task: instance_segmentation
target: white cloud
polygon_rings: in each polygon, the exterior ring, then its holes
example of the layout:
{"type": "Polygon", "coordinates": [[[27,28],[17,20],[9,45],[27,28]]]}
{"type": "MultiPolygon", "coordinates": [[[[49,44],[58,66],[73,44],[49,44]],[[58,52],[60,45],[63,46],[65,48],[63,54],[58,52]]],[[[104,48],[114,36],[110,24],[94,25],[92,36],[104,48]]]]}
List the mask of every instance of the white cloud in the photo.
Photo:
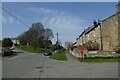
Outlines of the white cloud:
{"type": "Polygon", "coordinates": [[[2,16],[2,21],[3,23],[7,23],[7,18],[3,17],[2,16]]]}
{"type": "Polygon", "coordinates": [[[9,24],[13,24],[14,22],[15,21],[13,17],[8,17],[8,22],[9,24]]]}
{"type": "Polygon", "coordinates": [[[45,14],[45,17],[44,17],[40,20],[43,24],[44,26],[49,28],[53,30],[55,38],[52,40],[55,41],[56,39],[56,33],[59,33],[60,40],[64,43],[66,41],[75,41],[75,40],[84,29],[84,26],[80,25],[85,22],[84,20],[79,17],[69,13],[69,12],[55,10],[46,8],[30,8],[28,9],[35,13],[40,14],[45,14]]]}
{"type": "Polygon", "coordinates": [[[2,16],[2,20],[3,24],[19,24],[19,23],[15,18],[8,16],[2,16]]]}
{"type": "Polygon", "coordinates": [[[42,14],[46,14],[57,13],[56,10],[54,10],[47,8],[36,8],[30,7],[32,8],[27,9],[36,13],[42,14]]]}

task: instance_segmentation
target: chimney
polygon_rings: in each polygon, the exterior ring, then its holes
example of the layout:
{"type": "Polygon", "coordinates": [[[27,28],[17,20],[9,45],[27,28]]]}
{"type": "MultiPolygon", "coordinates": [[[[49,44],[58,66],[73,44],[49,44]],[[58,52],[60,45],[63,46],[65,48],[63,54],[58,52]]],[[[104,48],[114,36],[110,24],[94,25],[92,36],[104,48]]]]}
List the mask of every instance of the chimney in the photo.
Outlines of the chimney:
{"type": "Polygon", "coordinates": [[[95,19],[93,23],[94,27],[97,26],[97,21],[96,23],[95,19]]]}
{"type": "Polygon", "coordinates": [[[117,13],[120,12],[120,0],[119,0],[118,4],[116,6],[116,11],[117,13]]]}

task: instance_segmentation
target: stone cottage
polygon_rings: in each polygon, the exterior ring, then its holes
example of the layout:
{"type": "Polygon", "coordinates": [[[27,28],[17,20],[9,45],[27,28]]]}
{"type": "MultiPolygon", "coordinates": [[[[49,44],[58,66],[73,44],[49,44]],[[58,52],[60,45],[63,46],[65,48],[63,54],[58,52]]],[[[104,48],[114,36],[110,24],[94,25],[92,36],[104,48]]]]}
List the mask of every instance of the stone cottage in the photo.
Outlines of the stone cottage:
{"type": "Polygon", "coordinates": [[[76,43],[75,46],[81,46],[85,45],[89,43],[90,45],[88,46],[92,49],[94,49],[94,45],[91,44],[97,44],[97,48],[95,49],[107,51],[111,51],[115,49],[120,46],[120,0],[116,6],[116,13],[109,17],[103,20],[97,21],[99,22],[94,21],[92,26],[91,26],[84,30],[80,36],[76,39],[76,43]]]}

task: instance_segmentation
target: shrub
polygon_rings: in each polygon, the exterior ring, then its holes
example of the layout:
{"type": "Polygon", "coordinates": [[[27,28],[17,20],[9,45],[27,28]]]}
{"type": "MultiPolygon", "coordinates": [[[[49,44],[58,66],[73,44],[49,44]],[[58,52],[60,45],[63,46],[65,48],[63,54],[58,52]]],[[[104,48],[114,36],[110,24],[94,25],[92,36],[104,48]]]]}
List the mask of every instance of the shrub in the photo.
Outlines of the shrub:
{"type": "Polygon", "coordinates": [[[4,38],[2,41],[2,46],[5,47],[12,47],[13,43],[10,38],[4,38]]]}
{"type": "Polygon", "coordinates": [[[16,46],[18,46],[18,44],[13,44],[16,46]]]}
{"type": "Polygon", "coordinates": [[[116,50],[116,53],[120,53],[120,48],[116,50]]]}

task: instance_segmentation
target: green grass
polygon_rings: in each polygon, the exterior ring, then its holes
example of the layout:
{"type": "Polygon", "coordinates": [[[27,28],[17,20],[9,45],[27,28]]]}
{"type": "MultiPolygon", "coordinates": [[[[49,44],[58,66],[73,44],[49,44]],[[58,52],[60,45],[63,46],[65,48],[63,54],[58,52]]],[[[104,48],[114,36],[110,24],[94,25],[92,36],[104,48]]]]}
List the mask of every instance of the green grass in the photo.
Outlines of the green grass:
{"type": "Polygon", "coordinates": [[[66,53],[65,51],[60,51],[62,52],[58,52],[50,56],[49,57],[49,58],[62,61],[66,61],[67,60],[66,53]]]}
{"type": "Polygon", "coordinates": [[[106,59],[85,59],[79,58],[77,59],[81,62],[116,62],[120,61],[120,59],[116,58],[106,59]]]}
{"type": "Polygon", "coordinates": [[[41,48],[36,48],[36,49],[35,51],[34,47],[28,46],[18,46],[16,47],[27,52],[38,53],[42,53],[46,51],[45,49],[41,48]]]}

